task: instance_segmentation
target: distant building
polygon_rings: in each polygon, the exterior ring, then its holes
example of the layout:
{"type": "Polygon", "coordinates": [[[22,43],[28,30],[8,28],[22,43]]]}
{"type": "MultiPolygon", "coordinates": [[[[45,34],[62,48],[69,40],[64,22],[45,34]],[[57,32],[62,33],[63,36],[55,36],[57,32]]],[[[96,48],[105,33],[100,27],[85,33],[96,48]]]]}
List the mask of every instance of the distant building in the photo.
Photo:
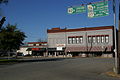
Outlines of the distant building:
{"type": "Polygon", "coordinates": [[[101,27],[90,27],[84,28],[72,29],[68,29],[64,28],[66,29],[55,28],[49,29],[47,30],[48,40],[48,55],[51,56],[63,56],[61,55],[66,56],[64,55],[69,56],[84,56],[82,55],[91,56],[98,56],[111,57],[113,56],[114,42],[114,31],[113,26],[103,26],[101,27]]]}
{"type": "Polygon", "coordinates": [[[29,42],[28,41],[27,46],[21,46],[19,51],[18,49],[18,52],[23,53],[25,55],[29,55],[29,54],[33,56],[47,56],[46,50],[47,52],[46,48],[47,50],[47,42],[29,42]]]}

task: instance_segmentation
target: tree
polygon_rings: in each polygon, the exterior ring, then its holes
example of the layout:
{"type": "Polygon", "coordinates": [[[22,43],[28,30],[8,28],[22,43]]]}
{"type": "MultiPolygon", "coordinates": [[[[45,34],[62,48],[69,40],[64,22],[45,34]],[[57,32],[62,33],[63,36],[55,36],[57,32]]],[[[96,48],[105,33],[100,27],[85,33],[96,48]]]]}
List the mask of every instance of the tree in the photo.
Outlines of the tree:
{"type": "Polygon", "coordinates": [[[20,31],[20,30],[17,29],[16,25],[12,25],[8,24],[6,27],[2,27],[0,33],[0,50],[4,52],[2,53],[12,52],[18,49],[19,49],[19,48],[23,43],[23,41],[26,37],[25,33],[20,31]]]}
{"type": "MultiPolygon", "coordinates": [[[[9,0],[0,0],[0,5],[3,4],[7,4],[9,0]]],[[[2,13],[2,9],[0,7],[0,17],[2,13]]]]}
{"type": "MultiPolygon", "coordinates": [[[[2,17],[1,21],[0,22],[0,30],[5,21],[5,17],[2,17]]],[[[7,4],[9,0],[0,0],[0,4],[7,4]]],[[[2,14],[2,10],[1,12],[2,9],[0,7],[0,17],[2,14]]]]}
{"type": "Polygon", "coordinates": [[[1,29],[1,28],[5,21],[6,20],[5,17],[2,17],[1,21],[0,19],[0,31],[1,29]]]}
{"type": "MultiPolygon", "coordinates": [[[[2,17],[1,21],[0,22],[0,30],[3,24],[4,24],[5,18],[6,17],[2,17]]],[[[8,0],[0,0],[0,4],[4,4],[2,3],[7,4],[8,2],[8,0]]],[[[1,7],[0,9],[0,17],[2,13],[1,11],[1,7]]]]}
{"type": "Polygon", "coordinates": [[[0,4],[4,3],[7,4],[8,2],[8,0],[0,0],[0,4]]]}

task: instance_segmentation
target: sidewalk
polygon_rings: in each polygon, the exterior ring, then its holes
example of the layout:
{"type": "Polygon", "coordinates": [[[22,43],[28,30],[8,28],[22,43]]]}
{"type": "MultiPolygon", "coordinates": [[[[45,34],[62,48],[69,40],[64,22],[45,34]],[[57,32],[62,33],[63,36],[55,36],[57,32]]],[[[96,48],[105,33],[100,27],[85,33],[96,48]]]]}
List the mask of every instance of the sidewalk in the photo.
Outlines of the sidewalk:
{"type": "Polygon", "coordinates": [[[117,74],[113,72],[106,72],[105,74],[109,76],[114,77],[120,78],[120,74],[117,74]]]}

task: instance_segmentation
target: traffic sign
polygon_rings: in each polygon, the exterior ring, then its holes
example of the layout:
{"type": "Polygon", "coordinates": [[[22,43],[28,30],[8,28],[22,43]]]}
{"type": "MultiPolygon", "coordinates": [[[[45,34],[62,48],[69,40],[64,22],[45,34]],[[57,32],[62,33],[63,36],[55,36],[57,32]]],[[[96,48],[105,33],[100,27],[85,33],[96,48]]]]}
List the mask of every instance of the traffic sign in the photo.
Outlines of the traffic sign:
{"type": "Polygon", "coordinates": [[[109,1],[102,1],[104,2],[100,2],[92,4],[87,5],[88,13],[88,17],[92,18],[97,17],[105,16],[109,15],[108,2],[109,1]]]}
{"type": "Polygon", "coordinates": [[[72,7],[68,8],[68,13],[71,14],[82,13],[86,11],[85,6],[79,6],[75,7],[72,7]]]}

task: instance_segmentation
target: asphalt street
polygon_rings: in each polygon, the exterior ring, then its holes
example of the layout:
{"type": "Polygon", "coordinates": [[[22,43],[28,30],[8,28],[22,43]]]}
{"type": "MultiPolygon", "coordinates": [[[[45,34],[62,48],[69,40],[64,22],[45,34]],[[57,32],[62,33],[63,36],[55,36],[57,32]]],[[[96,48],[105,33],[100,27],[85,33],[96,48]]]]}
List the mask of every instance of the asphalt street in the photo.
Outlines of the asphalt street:
{"type": "Polygon", "coordinates": [[[63,59],[65,58],[61,58],[57,59],[54,59],[40,60],[28,62],[21,63],[9,65],[0,65],[0,80],[120,80],[120,78],[111,77],[106,75],[105,76],[105,72],[111,71],[113,69],[114,63],[114,59],[112,58],[71,58],[63,59]]]}

